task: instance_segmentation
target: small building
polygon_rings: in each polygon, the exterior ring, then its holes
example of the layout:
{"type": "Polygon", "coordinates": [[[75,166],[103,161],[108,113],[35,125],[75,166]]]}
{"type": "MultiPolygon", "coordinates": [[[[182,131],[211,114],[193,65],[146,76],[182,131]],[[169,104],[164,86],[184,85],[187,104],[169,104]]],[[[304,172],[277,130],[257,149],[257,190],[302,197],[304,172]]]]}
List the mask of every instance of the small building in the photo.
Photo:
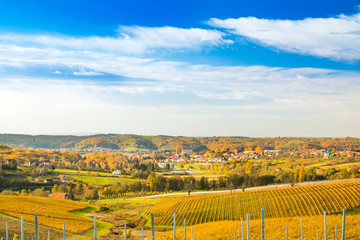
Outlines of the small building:
{"type": "Polygon", "coordinates": [[[325,152],[324,154],[324,158],[329,158],[331,156],[331,152],[325,152]]]}
{"type": "Polygon", "coordinates": [[[52,184],[53,182],[52,178],[48,178],[50,179],[46,179],[45,178],[44,183],[52,184]]]}
{"type": "Polygon", "coordinates": [[[59,175],[58,178],[62,181],[66,180],[65,175],[59,175]]]}
{"type": "Polygon", "coordinates": [[[67,193],[63,193],[58,192],[51,194],[52,199],[53,198],[60,199],[69,199],[69,197],[67,193]]]}
{"type": "Polygon", "coordinates": [[[43,165],[46,166],[50,165],[50,160],[44,160],[43,165]]]}
{"type": "Polygon", "coordinates": [[[183,149],[182,151],[182,155],[187,154],[192,154],[193,152],[193,150],[191,149],[183,149]]]}
{"type": "Polygon", "coordinates": [[[121,175],[121,171],[119,170],[115,170],[111,173],[114,175],[121,175]]]}
{"type": "Polygon", "coordinates": [[[67,181],[65,175],[59,175],[58,178],[59,178],[61,183],[67,183],[68,181],[68,179],[67,181]]]}
{"type": "Polygon", "coordinates": [[[170,169],[171,168],[175,168],[175,164],[174,163],[158,163],[159,168],[163,168],[162,169],[166,168],[166,165],[169,164],[170,169]]]}

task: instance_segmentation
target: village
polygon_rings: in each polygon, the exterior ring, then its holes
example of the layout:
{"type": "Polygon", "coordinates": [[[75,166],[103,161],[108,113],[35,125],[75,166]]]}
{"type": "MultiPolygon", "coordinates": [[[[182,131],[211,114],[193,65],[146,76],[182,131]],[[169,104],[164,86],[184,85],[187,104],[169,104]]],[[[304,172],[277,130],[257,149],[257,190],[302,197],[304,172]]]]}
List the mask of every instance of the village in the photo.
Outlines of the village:
{"type": "Polygon", "coordinates": [[[207,165],[239,160],[264,159],[274,159],[283,157],[304,158],[320,158],[327,159],[331,157],[351,157],[360,156],[360,151],[337,151],[334,149],[330,150],[326,149],[316,150],[291,151],[275,150],[270,150],[259,148],[254,149],[248,148],[243,151],[235,150],[230,151],[226,150],[216,153],[207,151],[200,153],[195,152],[190,149],[185,149],[179,154],[167,151],[141,152],[123,153],[131,160],[152,160],[157,163],[160,168],[164,169],[168,163],[172,169],[185,164],[194,164],[207,165]]]}

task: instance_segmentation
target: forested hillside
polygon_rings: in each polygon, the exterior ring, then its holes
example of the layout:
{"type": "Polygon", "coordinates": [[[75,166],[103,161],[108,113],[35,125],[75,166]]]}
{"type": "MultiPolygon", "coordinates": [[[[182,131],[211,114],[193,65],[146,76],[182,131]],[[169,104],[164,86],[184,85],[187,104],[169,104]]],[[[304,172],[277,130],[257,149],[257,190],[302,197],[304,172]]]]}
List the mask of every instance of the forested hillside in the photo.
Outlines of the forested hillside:
{"type": "Polygon", "coordinates": [[[30,135],[0,134],[0,144],[4,144],[15,147],[28,148],[30,147],[35,148],[56,149],[65,148],[75,148],[79,149],[86,148],[101,148],[119,150],[171,150],[180,151],[184,149],[191,149],[195,151],[211,150],[232,149],[244,150],[246,148],[253,148],[260,147],[267,149],[285,150],[290,151],[308,149],[323,149],[350,150],[360,150],[360,139],[348,137],[346,138],[263,138],[237,137],[185,137],[163,136],[146,136],[126,134],[117,135],[113,134],[108,134],[84,136],[78,136],[38,135],[34,136],[30,135]]]}

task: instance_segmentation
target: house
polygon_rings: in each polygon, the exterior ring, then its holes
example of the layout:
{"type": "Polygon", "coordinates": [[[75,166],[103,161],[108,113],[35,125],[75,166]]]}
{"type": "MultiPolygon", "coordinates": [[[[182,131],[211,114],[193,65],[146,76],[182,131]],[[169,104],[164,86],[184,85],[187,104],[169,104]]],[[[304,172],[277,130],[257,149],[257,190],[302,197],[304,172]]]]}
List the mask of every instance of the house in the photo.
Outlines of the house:
{"type": "Polygon", "coordinates": [[[175,164],[173,163],[158,163],[159,168],[163,168],[161,169],[166,168],[166,165],[169,164],[170,168],[175,168],[175,164]]]}
{"type": "Polygon", "coordinates": [[[58,177],[61,181],[66,180],[65,175],[59,175],[58,177]]]}
{"type": "Polygon", "coordinates": [[[45,183],[47,183],[52,184],[53,182],[53,181],[50,177],[49,179],[45,179],[44,182],[45,183]]]}
{"type": "Polygon", "coordinates": [[[60,178],[47,178],[49,179],[45,179],[44,182],[45,183],[51,184],[60,183],[61,182],[60,178]]]}
{"type": "Polygon", "coordinates": [[[331,156],[331,152],[325,152],[324,154],[324,158],[329,158],[331,156]]]}
{"type": "Polygon", "coordinates": [[[182,155],[187,154],[192,154],[193,152],[193,150],[191,149],[186,149],[182,150],[182,155]]]}
{"type": "Polygon", "coordinates": [[[69,181],[68,180],[67,181],[65,175],[60,175],[58,176],[59,178],[61,183],[65,183],[69,181]]]}
{"type": "Polygon", "coordinates": [[[31,166],[36,164],[36,162],[35,161],[31,161],[31,159],[28,163],[28,166],[31,166]]]}
{"type": "Polygon", "coordinates": [[[119,170],[115,170],[111,173],[114,175],[121,175],[121,171],[119,170]]]}
{"type": "Polygon", "coordinates": [[[46,166],[50,165],[50,160],[44,160],[43,165],[46,166]]]}
{"type": "Polygon", "coordinates": [[[52,198],[61,199],[69,199],[69,198],[68,194],[64,193],[57,192],[52,194],[51,195],[52,198]]]}

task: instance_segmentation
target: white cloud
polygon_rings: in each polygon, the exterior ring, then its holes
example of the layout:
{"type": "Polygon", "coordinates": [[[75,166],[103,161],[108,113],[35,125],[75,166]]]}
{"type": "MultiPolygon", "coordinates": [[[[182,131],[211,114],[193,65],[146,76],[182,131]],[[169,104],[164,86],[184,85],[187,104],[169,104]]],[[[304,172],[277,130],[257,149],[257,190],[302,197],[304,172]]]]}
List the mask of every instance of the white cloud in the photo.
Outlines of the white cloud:
{"type": "Polygon", "coordinates": [[[156,48],[165,48],[176,49],[187,48],[191,49],[194,48],[198,48],[201,46],[216,46],[226,44],[231,44],[233,41],[223,39],[224,33],[215,30],[211,30],[196,28],[185,29],[173,27],[154,27],[154,28],[135,26],[130,27],[128,26],[121,26],[118,31],[123,35],[125,39],[129,41],[133,41],[139,49],[156,48]]]}
{"type": "MultiPolygon", "coordinates": [[[[118,52],[108,51],[91,46],[65,47],[57,43],[50,46],[40,43],[27,45],[17,39],[6,41],[0,39],[0,106],[7,115],[0,119],[0,132],[8,131],[26,133],[31,129],[33,133],[55,132],[64,133],[64,129],[71,132],[126,132],[148,134],[227,135],[256,135],[247,129],[260,129],[258,135],[284,135],[283,127],[288,127],[287,132],[301,135],[302,120],[306,119],[312,134],[323,135],[313,125],[313,120],[321,124],[326,120],[332,128],[341,129],[341,124],[346,123],[349,130],[357,126],[352,121],[359,120],[360,84],[360,72],[312,68],[291,68],[256,66],[225,66],[197,65],[175,61],[160,61],[155,58],[128,56],[118,52]],[[355,117],[341,121],[342,116],[349,116],[353,113],[355,117]],[[263,127],[261,123],[265,118],[267,122],[263,127]],[[278,128],[273,128],[271,124],[278,124],[278,128]],[[292,132],[290,127],[298,131],[292,132]],[[216,132],[219,126],[224,126],[216,132]]],[[[202,32],[197,35],[193,30],[181,32],[175,43],[171,42],[173,28],[161,28],[150,33],[140,27],[135,27],[121,37],[125,41],[137,39],[143,43],[140,51],[147,51],[162,46],[169,49],[179,47],[195,49],[186,42],[195,39],[194,47],[202,45],[198,42],[204,43],[212,37],[201,38],[202,32]],[[193,38],[186,36],[193,33],[193,38]],[[162,40],[168,43],[157,43],[162,40]]],[[[326,128],[322,133],[328,133],[326,128]]]]}
{"type": "Polygon", "coordinates": [[[99,76],[103,75],[103,74],[99,72],[89,71],[83,67],[80,67],[78,72],[73,72],[73,75],[78,76],[99,76]]]}
{"type": "MultiPolygon", "coordinates": [[[[359,136],[360,132],[356,127],[360,116],[359,72],[306,68],[275,68],[262,66],[220,67],[170,62],[161,62],[132,58],[128,59],[117,58],[101,62],[108,58],[102,57],[97,64],[85,59],[69,59],[69,64],[76,62],[85,68],[107,73],[108,68],[112,74],[121,73],[125,76],[144,78],[144,82],[129,82],[125,85],[112,82],[106,85],[92,81],[79,81],[70,79],[40,79],[11,76],[7,78],[1,75],[0,106],[6,114],[0,121],[0,132],[35,133],[67,133],[88,132],[93,133],[106,132],[151,134],[196,135],[235,135],[268,136],[290,135],[301,136],[344,136],[348,135],[359,136]],[[328,128],[335,129],[329,133],[328,128]],[[129,68],[138,70],[132,72],[129,68]],[[322,125],[326,121],[326,128],[322,125]]],[[[27,62],[21,62],[21,66],[26,66],[27,62]]],[[[63,59],[63,65],[68,63],[63,59]]]]}
{"type": "Polygon", "coordinates": [[[33,74],[32,68],[36,68],[38,72],[48,72],[47,79],[53,78],[57,80],[63,76],[68,78],[62,80],[67,81],[76,80],[76,77],[82,77],[79,82],[85,87],[91,85],[93,90],[97,89],[104,92],[117,92],[134,94],[152,92],[164,93],[177,91],[182,92],[205,99],[232,100],[249,100],[254,101],[258,98],[276,98],[280,99],[307,98],[311,96],[323,96],[330,95],[339,96],[359,90],[359,72],[312,68],[288,68],[257,66],[224,66],[196,65],[172,61],[159,61],[155,59],[122,56],[118,56],[111,53],[102,53],[91,51],[84,51],[49,49],[13,46],[8,48],[0,45],[0,69],[3,78],[20,79],[28,75],[27,68],[33,74]],[[118,81],[114,78],[110,82],[100,80],[108,75],[126,77],[131,79],[118,81]],[[14,67],[14,71],[7,73],[8,66],[14,67]],[[90,77],[89,81],[84,81],[84,77],[90,77]],[[132,78],[141,80],[131,82],[132,78]],[[73,79],[68,77],[73,75],[73,79]]]}
{"type": "Polygon", "coordinates": [[[236,19],[232,18],[223,20],[215,18],[210,19],[208,23],[213,26],[221,28],[227,29],[233,33],[244,37],[263,45],[290,52],[303,54],[339,60],[344,60],[355,61],[360,59],[360,13],[348,16],[342,15],[330,18],[308,18],[301,20],[283,20],[261,19],[254,17],[243,17],[236,19]]]}
{"type": "Polygon", "coordinates": [[[245,93],[238,91],[228,91],[224,93],[214,93],[208,92],[198,91],[194,93],[196,94],[196,95],[202,98],[216,99],[225,100],[229,99],[232,100],[240,100],[245,98],[246,93],[245,93]]]}
{"type": "Polygon", "coordinates": [[[223,39],[224,33],[214,30],[195,28],[186,29],[173,27],[158,27],[122,26],[118,29],[119,37],[102,37],[98,36],[84,37],[75,37],[60,35],[24,35],[7,33],[0,34],[0,43],[7,45],[13,45],[26,47],[29,46],[34,47],[79,50],[85,50],[105,52],[113,52],[125,54],[140,54],[157,49],[190,50],[198,50],[208,46],[216,46],[233,43],[232,41],[223,39]]]}

